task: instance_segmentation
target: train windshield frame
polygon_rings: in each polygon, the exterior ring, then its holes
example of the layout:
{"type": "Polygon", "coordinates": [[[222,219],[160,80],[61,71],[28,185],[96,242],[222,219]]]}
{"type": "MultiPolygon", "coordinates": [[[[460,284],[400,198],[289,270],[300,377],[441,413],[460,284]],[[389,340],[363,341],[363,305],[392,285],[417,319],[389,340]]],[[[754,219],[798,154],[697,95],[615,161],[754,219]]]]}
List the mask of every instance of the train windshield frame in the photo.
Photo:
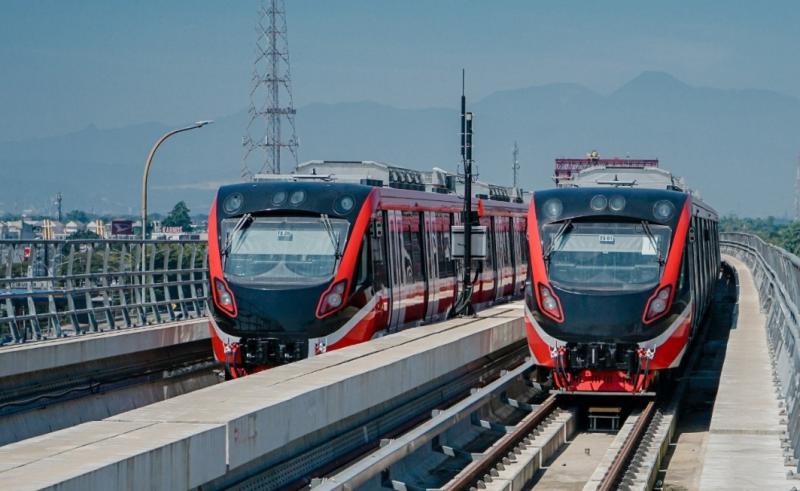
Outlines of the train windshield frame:
{"type": "Polygon", "coordinates": [[[309,286],[328,282],[336,274],[347,240],[350,224],[347,220],[322,216],[276,216],[254,217],[243,223],[240,219],[227,219],[222,221],[223,271],[227,279],[236,283],[269,286],[309,286]]]}
{"type": "Polygon", "coordinates": [[[556,286],[564,290],[641,291],[653,288],[659,283],[669,249],[672,232],[670,227],[642,222],[594,222],[566,221],[543,226],[543,244],[545,248],[545,259],[549,280],[556,286]]]}

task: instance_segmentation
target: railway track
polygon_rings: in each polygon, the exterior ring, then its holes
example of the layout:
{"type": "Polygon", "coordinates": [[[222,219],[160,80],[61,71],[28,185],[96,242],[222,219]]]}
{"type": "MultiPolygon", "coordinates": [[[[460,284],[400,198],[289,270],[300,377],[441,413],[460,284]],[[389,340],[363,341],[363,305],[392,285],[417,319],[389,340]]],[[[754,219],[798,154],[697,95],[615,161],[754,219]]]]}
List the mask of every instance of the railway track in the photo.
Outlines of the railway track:
{"type": "MultiPolygon", "coordinates": [[[[547,472],[562,473],[559,467],[546,468],[570,443],[575,435],[586,432],[584,418],[591,405],[597,405],[597,398],[548,395],[534,389],[530,377],[533,366],[527,361],[513,369],[505,368],[494,380],[445,408],[434,412],[415,426],[409,425],[405,431],[383,438],[378,448],[364,453],[308,484],[315,491],[369,489],[419,490],[426,489],[458,490],[473,489],[525,489],[549,486],[542,478],[547,472]]],[[[663,457],[672,438],[691,373],[701,354],[707,329],[703,329],[693,349],[688,353],[684,370],[676,384],[661,391],[657,397],[620,397],[603,403],[620,405],[622,422],[593,472],[585,476],[584,490],[652,489],[663,457]]]]}

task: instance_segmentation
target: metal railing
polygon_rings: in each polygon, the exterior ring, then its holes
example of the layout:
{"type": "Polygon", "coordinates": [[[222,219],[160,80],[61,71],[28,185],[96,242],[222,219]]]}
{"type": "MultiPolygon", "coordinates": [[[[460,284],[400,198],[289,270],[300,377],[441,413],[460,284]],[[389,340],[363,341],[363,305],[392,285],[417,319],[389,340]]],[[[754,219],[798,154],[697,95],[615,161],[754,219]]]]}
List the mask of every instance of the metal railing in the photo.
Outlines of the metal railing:
{"type": "Polygon", "coordinates": [[[721,237],[721,245],[723,252],[736,257],[745,262],[751,270],[759,295],[760,306],[767,319],[767,331],[774,377],[782,412],[789,433],[783,437],[787,465],[797,466],[800,455],[800,314],[798,310],[800,303],[800,258],[778,247],[769,244],[757,236],[741,233],[723,233],[721,237]]]}
{"type": "Polygon", "coordinates": [[[0,345],[142,326],[204,316],[208,295],[206,242],[198,240],[99,240],[0,240],[0,345]],[[145,269],[141,267],[144,247],[145,269]]]}

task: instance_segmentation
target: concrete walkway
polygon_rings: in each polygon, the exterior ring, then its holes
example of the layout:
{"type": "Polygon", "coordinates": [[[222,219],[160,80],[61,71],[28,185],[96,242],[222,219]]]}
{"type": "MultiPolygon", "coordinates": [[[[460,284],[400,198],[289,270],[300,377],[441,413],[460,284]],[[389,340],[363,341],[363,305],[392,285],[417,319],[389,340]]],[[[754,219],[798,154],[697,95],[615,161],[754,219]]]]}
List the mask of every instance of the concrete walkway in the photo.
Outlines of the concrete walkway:
{"type": "Polygon", "coordinates": [[[788,490],[799,483],[787,479],[780,439],[784,429],[778,424],[781,418],[772,378],[766,332],[766,319],[759,307],[758,293],[750,271],[744,263],[734,257],[724,256],[725,261],[735,267],[739,275],[740,291],[738,320],[730,334],[718,392],[713,409],[700,484],[700,490],[788,490]]]}

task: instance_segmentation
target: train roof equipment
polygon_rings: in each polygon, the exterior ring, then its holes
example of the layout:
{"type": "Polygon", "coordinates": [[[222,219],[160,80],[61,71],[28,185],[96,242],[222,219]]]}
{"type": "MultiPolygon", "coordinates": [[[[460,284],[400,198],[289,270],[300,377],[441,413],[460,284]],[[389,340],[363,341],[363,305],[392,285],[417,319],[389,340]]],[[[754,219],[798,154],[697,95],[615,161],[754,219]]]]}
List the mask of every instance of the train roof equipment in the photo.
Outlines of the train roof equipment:
{"type": "MultiPolygon", "coordinates": [[[[256,174],[254,181],[320,181],[359,184],[373,186],[422,191],[463,196],[464,190],[463,177],[437,167],[429,171],[422,171],[378,161],[313,160],[300,163],[293,174],[256,174]]],[[[472,187],[474,196],[478,198],[499,201],[523,203],[530,201],[530,193],[518,188],[502,186],[476,181],[472,187]]]]}
{"type": "Polygon", "coordinates": [[[619,187],[657,189],[664,189],[695,194],[686,184],[684,179],[658,167],[659,161],[655,159],[600,158],[597,152],[593,151],[584,159],[560,158],[555,159],[555,174],[553,178],[558,187],[619,187]]]}

